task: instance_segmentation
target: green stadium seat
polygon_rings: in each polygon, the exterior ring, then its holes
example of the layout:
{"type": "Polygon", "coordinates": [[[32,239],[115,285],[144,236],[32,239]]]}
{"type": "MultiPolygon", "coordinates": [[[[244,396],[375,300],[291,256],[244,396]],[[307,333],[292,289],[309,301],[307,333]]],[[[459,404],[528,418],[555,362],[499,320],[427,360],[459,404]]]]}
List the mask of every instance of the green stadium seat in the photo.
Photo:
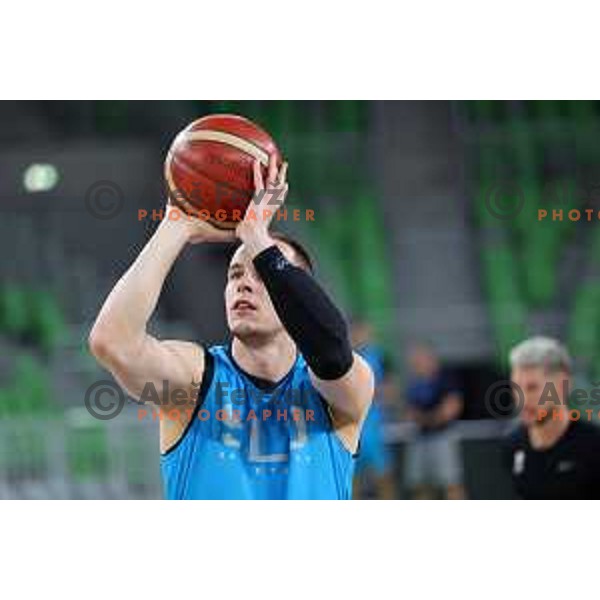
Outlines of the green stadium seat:
{"type": "Polygon", "coordinates": [[[345,101],[332,101],[326,102],[327,126],[327,130],[342,132],[360,132],[365,126],[365,107],[363,102],[357,101],[343,100],[345,101]]]}
{"type": "Polygon", "coordinates": [[[541,308],[549,305],[555,296],[557,283],[557,265],[555,247],[553,238],[557,235],[557,228],[553,227],[554,223],[539,222],[530,231],[523,244],[523,256],[522,265],[527,297],[530,306],[534,308],[541,308]]]}
{"type": "Polygon", "coordinates": [[[5,414],[32,416],[44,418],[57,413],[57,408],[51,401],[51,382],[45,367],[35,358],[28,354],[22,354],[17,359],[12,381],[5,389],[10,399],[8,403],[4,405],[5,414]]]}
{"type": "Polygon", "coordinates": [[[68,429],[66,442],[68,461],[68,467],[70,475],[74,481],[79,482],[90,480],[102,480],[107,478],[110,466],[108,442],[105,429],[102,425],[91,424],[88,426],[68,429]]]}
{"type": "Polygon", "coordinates": [[[353,223],[361,223],[360,229],[353,225],[349,227],[348,236],[349,247],[353,247],[354,253],[354,272],[362,303],[359,311],[373,323],[379,335],[379,339],[385,340],[395,333],[389,329],[389,325],[393,320],[391,309],[390,300],[393,296],[391,285],[392,277],[388,270],[389,263],[386,259],[387,251],[386,241],[384,236],[385,226],[381,219],[381,215],[376,209],[377,205],[374,199],[366,193],[358,194],[354,202],[353,223]],[[350,243],[354,237],[354,244],[350,243]]]}
{"type": "Polygon", "coordinates": [[[54,296],[45,291],[35,290],[29,290],[26,296],[26,303],[28,314],[28,326],[27,328],[30,340],[46,353],[48,353],[55,349],[64,337],[65,329],[65,324],[63,315],[54,296]]]}
{"type": "Polygon", "coordinates": [[[29,314],[26,293],[22,287],[12,284],[5,284],[0,291],[0,331],[12,336],[19,337],[25,334],[29,325],[29,314]]]}
{"type": "Polygon", "coordinates": [[[512,250],[508,244],[500,244],[492,248],[486,248],[482,251],[484,291],[487,297],[491,323],[494,331],[500,362],[505,365],[510,348],[525,336],[526,330],[526,309],[522,300],[516,270],[516,261],[512,250]]]}
{"type": "MultiPolygon", "coordinates": [[[[568,341],[570,349],[573,355],[585,361],[593,361],[592,357],[598,357],[600,326],[600,283],[592,282],[585,282],[578,290],[569,326],[568,341]]],[[[590,364],[586,366],[598,369],[595,365],[590,364]]]]}

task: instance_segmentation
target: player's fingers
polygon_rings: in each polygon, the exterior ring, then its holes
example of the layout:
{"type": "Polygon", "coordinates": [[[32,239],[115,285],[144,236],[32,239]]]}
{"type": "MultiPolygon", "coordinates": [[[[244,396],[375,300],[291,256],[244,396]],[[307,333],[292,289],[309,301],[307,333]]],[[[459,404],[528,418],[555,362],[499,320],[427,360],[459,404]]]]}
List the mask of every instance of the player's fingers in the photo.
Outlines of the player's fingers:
{"type": "Polygon", "coordinates": [[[276,158],[274,154],[271,154],[269,158],[268,177],[267,181],[272,185],[277,183],[277,176],[278,172],[276,158]]]}
{"type": "Polygon", "coordinates": [[[253,167],[254,186],[256,192],[260,191],[264,189],[264,185],[260,161],[257,159],[255,159],[253,167]]]}
{"type": "Polygon", "coordinates": [[[287,182],[286,180],[288,167],[288,163],[284,162],[280,170],[279,175],[278,182],[281,184],[286,184],[287,182]]]}
{"type": "Polygon", "coordinates": [[[280,208],[284,203],[288,193],[289,185],[285,183],[277,199],[276,203],[280,208]]]}
{"type": "Polygon", "coordinates": [[[223,231],[219,231],[220,235],[219,240],[225,242],[229,241],[233,241],[236,239],[236,235],[235,230],[221,230],[223,231]]]}
{"type": "Polygon", "coordinates": [[[211,225],[208,225],[211,231],[210,234],[210,239],[213,241],[218,241],[222,242],[233,241],[236,237],[235,230],[227,229],[220,229],[211,225]]]}

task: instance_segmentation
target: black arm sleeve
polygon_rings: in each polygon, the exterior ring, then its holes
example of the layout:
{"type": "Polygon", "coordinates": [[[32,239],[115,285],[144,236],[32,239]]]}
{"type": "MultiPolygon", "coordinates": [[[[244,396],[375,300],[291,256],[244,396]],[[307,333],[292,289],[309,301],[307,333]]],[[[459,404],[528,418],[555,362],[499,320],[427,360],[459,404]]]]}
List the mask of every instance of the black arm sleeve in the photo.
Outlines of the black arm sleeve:
{"type": "Polygon", "coordinates": [[[265,285],[275,309],[283,325],[312,370],[320,379],[329,380],[337,379],[346,374],[352,365],[353,359],[352,349],[348,337],[348,328],[342,315],[310,274],[289,262],[277,246],[271,246],[254,257],[254,266],[265,285]]]}

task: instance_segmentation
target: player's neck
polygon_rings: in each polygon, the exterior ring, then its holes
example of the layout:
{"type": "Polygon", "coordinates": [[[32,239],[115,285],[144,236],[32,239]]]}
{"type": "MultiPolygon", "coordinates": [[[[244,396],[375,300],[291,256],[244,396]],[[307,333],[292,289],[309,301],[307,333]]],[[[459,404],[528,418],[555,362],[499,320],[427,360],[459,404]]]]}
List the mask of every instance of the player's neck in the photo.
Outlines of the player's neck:
{"type": "Polygon", "coordinates": [[[549,418],[542,422],[529,427],[528,432],[529,440],[532,447],[537,450],[542,450],[550,448],[555,445],[558,440],[564,435],[569,426],[569,421],[567,411],[563,411],[560,418],[549,418]]]}
{"type": "Polygon", "coordinates": [[[231,350],[234,359],[243,370],[256,377],[274,382],[280,381],[291,369],[296,359],[297,351],[295,344],[287,334],[278,335],[267,343],[255,346],[245,344],[237,338],[233,338],[231,350]]]}

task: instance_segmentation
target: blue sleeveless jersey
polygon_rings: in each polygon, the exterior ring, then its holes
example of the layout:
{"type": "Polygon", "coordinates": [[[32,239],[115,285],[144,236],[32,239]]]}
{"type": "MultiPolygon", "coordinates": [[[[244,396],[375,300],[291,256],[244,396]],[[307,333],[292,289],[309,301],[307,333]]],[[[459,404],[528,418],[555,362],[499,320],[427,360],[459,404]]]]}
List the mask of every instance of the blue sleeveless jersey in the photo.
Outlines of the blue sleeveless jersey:
{"type": "Polygon", "coordinates": [[[228,346],[214,346],[206,350],[206,366],[197,404],[188,427],[178,442],[166,453],[161,456],[161,468],[167,499],[350,499],[354,460],[333,429],[327,405],[310,381],[307,365],[300,354],[284,379],[267,389],[261,389],[236,365],[228,346]]]}

